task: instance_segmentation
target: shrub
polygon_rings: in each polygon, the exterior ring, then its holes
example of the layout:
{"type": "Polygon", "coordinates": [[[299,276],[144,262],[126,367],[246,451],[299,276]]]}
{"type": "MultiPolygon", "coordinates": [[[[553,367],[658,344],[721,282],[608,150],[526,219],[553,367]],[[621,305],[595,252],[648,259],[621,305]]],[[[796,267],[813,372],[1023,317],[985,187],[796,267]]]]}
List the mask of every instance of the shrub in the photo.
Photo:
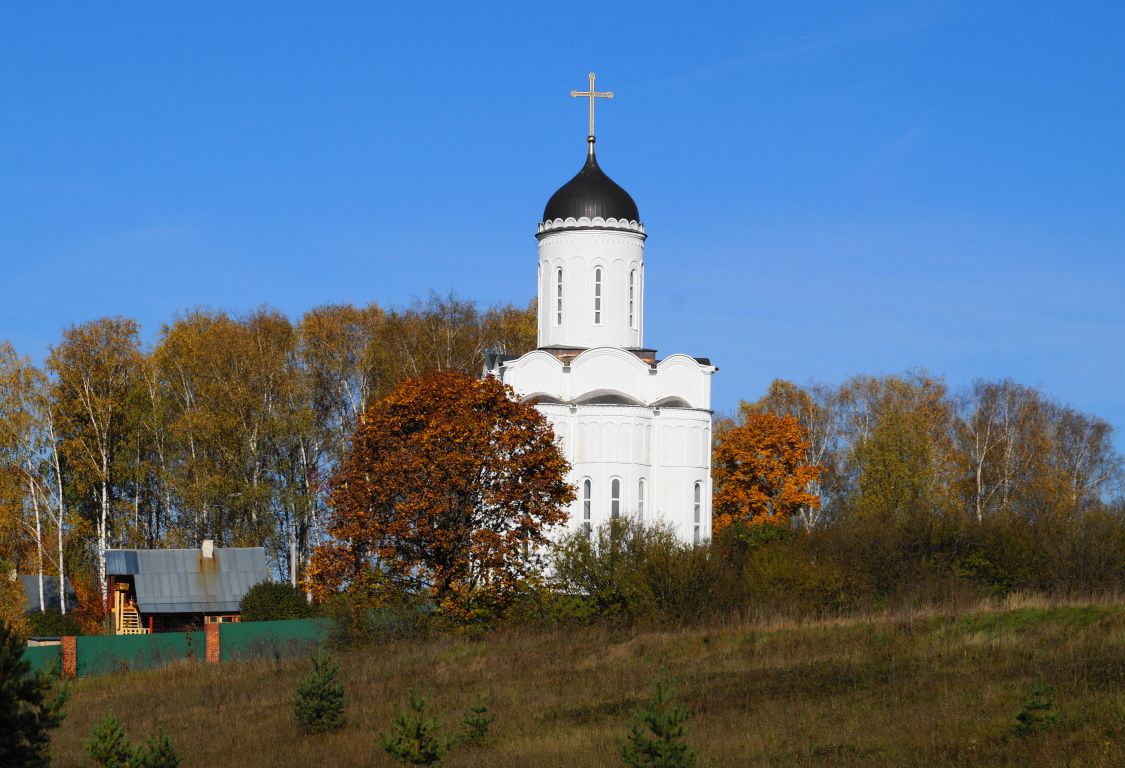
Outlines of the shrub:
{"type": "Polygon", "coordinates": [[[683,622],[697,619],[716,609],[713,600],[720,582],[719,563],[709,557],[709,547],[684,545],[670,528],[626,520],[617,520],[599,527],[591,538],[579,531],[563,538],[555,550],[555,573],[559,591],[567,595],[577,595],[588,600],[596,614],[605,617],[617,617],[630,622],[645,618],[683,622]]]}
{"type": "Polygon", "coordinates": [[[724,542],[731,556],[740,561],[741,582],[739,592],[744,603],[760,611],[806,614],[821,614],[835,612],[847,604],[848,594],[845,572],[829,557],[818,557],[807,534],[769,524],[759,524],[736,533],[737,539],[724,542]]]}
{"type": "Polygon", "coordinates": [[[685,723],[688,717],[687,711],[676,702],[673,681],[662,674],[652,682],[653,695],[649,701],[635,712],[629,735],[622,745],[621,751],[625,764],[637,768],[689,768],[695,764],[695,752],[686,742],[685,723]]]}
{"type": "Polygon", "coordinates": [[[408,704],[399,714],[394,721],[391,730],[380,735],[380,741],[385,751],[402,765],[440,765],[442,759],[453,745],[455,740],[441,735],[442,724],[439,719],[428,713],[428,700],[411,688],[408,695],[408,704]]]}
{"type": "Polygon", "coordinates": [[[435,626],[433,605],[421,598],[402,595],[399,600],[390,601],[379,585],[354,584],[347,592],[334,594],[321,603],[321,611],[332,620],[331,643],[338,648],[396,639],[424,639],[432,636],[435,626]]]}
{"type": "Polygon", "coordinates": [[[86,574],[75,573],[72,579],[71,584],[75,591],[75,604],[71,613],[81,628],[81,634],[90,635],[104,634],[108,632],[108,621],[109,615],[102,600],[100,586],[92,574],[92,566],[86,574]]]}
{"type": "Polygon", "coordinates": [[[160,725],[157,732],[150,735],[146,743],[140,747],[133,747],[125,733],[111,712],[95,727],[90,739],[85,744],[86,753],[96,765],[106,768],[178,768],[182,761],[164,727],[160,725]]]}
{"type": "Polygon", "coordinates": [[[517,624],[526,624],[553,629],[590,625],[600,618],[599,610],[593,599],[585,595],[566,593],[558,590],[547,584],[529,584],[528,588],[523,591],[516,599],[506,618],[510,622],[517,624]]]}
{"type": "Polygon", "coordinates": [[[1044,586],[1061,591],[1095,594],[1104,591],[1114,592],[1125,587],[1125,500],[1116,512],[1105,509],[1086,514],[1071,523],[1060,537],[1062,545],[1051,570],[1051,581],[1044,586]]]}
{"type": "Polygon", "coordinates": [[[325,653],[321,651],[311,655],[312,669],[308,675],[298,682],[293,703],[295,716],[302,730],[306,733],[320,733],[338,729],[343,725],[344,720],[345,696],[343,684],[339,679],[339,666],[325,653]]]}
{"type": "Polygon", "coordinates": [[[63,709],[67,696],[67,688],[63,688],[52,696],[53,683],[49,674],[41,671],[34,674],[23,657],[24,643],[6,623],[0,623],[0,765],[16,768],[49,766],[48,743],[48,732],[59,725],[63,717],[63,709]]]}
{"type": "Polygon", "coordinates": [[[303,593],[296,587],[290,584],[265,581],[255,585],[245,594],[240,603],[241,619],[245,621],[259,621],[306,618],[313,614],[312,608],[303,593]]]}
{"type": "Polygon", "coordinates": [[[21,581],[15,577],[15,568],[6,560],[0,558],[0,623],[6,624],[17,635],[26,635],[27,628],[24,613],[26,596],[21,581]]]}
{"type": "Polygon", "coordinates": [[[78,635],[82,633],[82,629],[78,621],[73,614],[63,614],[57,607],[46,611],[29,614],[26,618],[29,635],[36,637],[54,637],[68,635],[78,635]]]}

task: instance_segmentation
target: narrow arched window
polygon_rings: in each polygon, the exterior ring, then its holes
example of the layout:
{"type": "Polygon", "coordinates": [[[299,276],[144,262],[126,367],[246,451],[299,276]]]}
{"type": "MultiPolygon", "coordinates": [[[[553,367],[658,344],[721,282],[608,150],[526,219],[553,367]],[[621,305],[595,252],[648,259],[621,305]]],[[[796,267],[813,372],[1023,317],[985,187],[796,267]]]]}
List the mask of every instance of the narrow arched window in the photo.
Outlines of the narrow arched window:
{"type": "Polygon", "coordinates": [[[702,486],[700,482],[695,482],[693,492],[693,511],[694,529],[693,540],[695,544],[701,543],[702,491],[702,486]]]}
{"type": "Polygon", "coordinates": [[[602,268],[596,268],[594,272],[594,324],[601,324],[602,310],[602,268]]]}
{"type": "Polygon", "coordinates": [[[637,507],[637,515],[638,519],[643,521],[644,517],[645,495],[645,481],[642,477],[638,482],[637,507]]]}
{"type": "Polygon", "coordinates": [[[630,328],[635,330],[635,307],[636,275],[636,269],[630,271],[628,290],[628,319],[630,328]]]}
{"type": "Polygon", "coordinates": [[[621,500],[621,483],[620,479],[614,478],[611,482],[611,519],[618,519],[620,516],[621,500]]]}
{"type": "Polygon", "coordinates": [[[582,510],[583,530],[588,537],[592,529],[592,484],[590,479],[584,479],[582,489],[582,510]]]}
{"type": "Polygon", "coordinates": [[[563,272],[562,268],[558,268],[556,272],[555,300],[556,318],[556,325],[561,325],[563,317],[563,272]]]}

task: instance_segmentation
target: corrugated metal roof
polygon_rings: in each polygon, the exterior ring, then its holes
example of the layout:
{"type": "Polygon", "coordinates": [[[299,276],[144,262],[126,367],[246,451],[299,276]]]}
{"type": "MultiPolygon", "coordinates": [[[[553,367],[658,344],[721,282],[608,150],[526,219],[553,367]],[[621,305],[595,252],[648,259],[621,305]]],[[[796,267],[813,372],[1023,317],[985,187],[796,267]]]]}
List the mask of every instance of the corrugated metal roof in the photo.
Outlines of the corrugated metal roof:
{"type": "MultiPolygon", "coordinates": [[[[25,594],[25,613],[32,612],[39,612],[39,588],[37,575],[19,575],[25,594]]],[[[57,577],[45,575],[43,584],[44,600],[47,610],[59,609],[59,597],[57,585],[57,577]]],[[[65,583],[68,610],[76,605],[77,599],[75,591],[67,579],[65,583]]]]}
{"type": "Polygon", "coordinates": [[[134,576],[138,609],[144,613],[175,613],[230,612],[238,610],[241,599],[252,586],[268,579],[264,548],[215,548],[213,558],[204,559],[200,549],[131,550],[110,550],[106,552],[107,575],[134,576]]]}

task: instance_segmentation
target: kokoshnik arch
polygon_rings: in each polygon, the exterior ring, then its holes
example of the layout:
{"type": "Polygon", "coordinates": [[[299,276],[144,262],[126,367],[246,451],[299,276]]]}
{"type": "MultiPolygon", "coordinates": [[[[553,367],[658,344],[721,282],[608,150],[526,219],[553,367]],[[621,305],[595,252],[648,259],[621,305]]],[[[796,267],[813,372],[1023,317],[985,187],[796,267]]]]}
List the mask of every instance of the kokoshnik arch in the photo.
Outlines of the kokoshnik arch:
{"type": "Polygon", "coordinates": [[[698,542],[711,537],[711,376],[718,370],[709,360],[676,353],[661,359],[644,342],[645,229],[633,198],[601,170],[595,157],[594,99],[614,97],[612,92],[596,92],[592,72],[589,91],[570,93],[590,100],[587,158],[580,172],[550,197],[538,228],[538,348],[522,356],[488,355],[484,371],[511,385],[524,401],[533,401],[550,420],[571,468],[570,480],[578,494],[570,509],[570,528],[590,530],[614,518],[627,517],[669,525],[685,542],[698,542]]]}

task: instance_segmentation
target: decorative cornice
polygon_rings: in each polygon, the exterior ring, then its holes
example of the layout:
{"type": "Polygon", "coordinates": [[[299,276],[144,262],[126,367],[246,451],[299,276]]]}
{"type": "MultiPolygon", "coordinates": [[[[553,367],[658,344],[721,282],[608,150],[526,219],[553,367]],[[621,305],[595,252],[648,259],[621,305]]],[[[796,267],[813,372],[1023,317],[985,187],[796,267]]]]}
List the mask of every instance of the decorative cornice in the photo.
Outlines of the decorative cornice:
{"type": "Polygon", "coordinates": [[[645,229],[643,224],[635,220],[630,220],[596,217],[592,219],[585,217],[577,219],[571,217],[564,219],[558,218],[541,222],[538,226],[538,236],[548,232],[563,229],[598,229],[634,232],[644,236],[645,229]]]}
{"type": "Polygon", "coordinates": [[[554,230],[537,234],[536,238],[541,246],[548,241],[554,244],[579,243],[583,246],[588,246],[593,244],[604,245],[624,246],[637,249],[638,253],[642,252],[645,235],[626,230],[598,229],[588,229],[554,230]]]}
{"type": "Polygon", "coordinates": [[[713,410],[694,407],[677,407],[646,405],[608,404],[577,404],[568,402],[556,403],[543,402],[536,404],[536,407],[546,413],[553,413],[561,415],[570,414],[609,415],[659,417],[662,411],[667,413],[669,417],[696,418],[701,420],[705,417],[709,420],[713,414],[713,410]]]}

